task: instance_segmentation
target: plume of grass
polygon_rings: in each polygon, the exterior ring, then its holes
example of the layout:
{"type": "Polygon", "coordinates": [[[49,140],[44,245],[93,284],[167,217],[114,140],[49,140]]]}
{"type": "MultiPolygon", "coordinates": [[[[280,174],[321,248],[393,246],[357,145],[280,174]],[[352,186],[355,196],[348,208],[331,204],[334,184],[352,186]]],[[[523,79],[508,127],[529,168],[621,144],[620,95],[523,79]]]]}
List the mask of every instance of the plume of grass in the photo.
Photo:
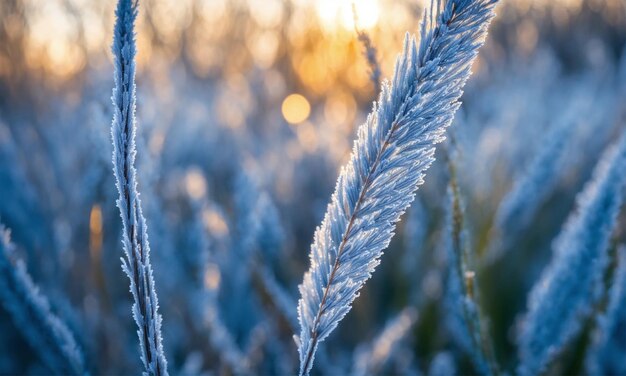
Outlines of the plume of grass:
{"type": "Polygon", "coordinates": [[[136,96],[135,75],[135,59],[136,51],[134,25],[137,14],[137,0],[118,0],[112,50],[114,58],[114,75],[115,85],[112,98],[114,113],[112,125],[113,157],[113,168],[119,195],[117,202],[122,220],[123,232],[122,241],[126,259],[122,259],[122,267],[130,281],[130,290],[134,299],[133,316],[138,328],[141,356],[145,375],[167,375],[167,363],[162,346],[161,327],[162,318],[158,312],[158,303],[150,259],[150,250],[147,233],[147,227],[142,211],[137,187],[135,163],[136,148],[135,143],[136,126],[135,117],[136,96]]]}
{"type": "Polygon", "coordinates": [[[600,295],[601,281],[608,262],[608,247],[611,234],[617,220],[618,213],[623,201],[623,193],[626,177],[622,170],[626,162],[626,133],[623,133],[618,142],[605,152],[595,169],[591,180],[577,198],[578,208],[570,217],[553,245],[553,259],[533,288],[529,296],[527,315],[519,337],[520,360],[519,373],[523,375],[535,375],[546,371],[553,361],[580,332],[583,322],[591,312],[593,306],[600,295]]]}
{"type": "Polygon", "coordinates": [[[565,160],[566,147],[576,127],[577,117],[581,115],[581,109],[585,106],[581,98],[575,98],[563,117],[550,129],[540,149],[526,170],[515,182],[512,188],[503,199],[495,215],[494,240],[489,251],[489,257],[492,261],[502,255],[502,251],[509,245],[504,243],[508,239],[515,239],[519,232],[529,225],[534,216],[558,183],[565,160]]]}
{"type": "Polygon", "coordinates": [[[256,169],[248,168],[243,171],[237,176],[234,195],[236,220],[235,227],[239,235],[239,247],[243,255],[250,255],[255,252],[262,252],[265,258],[274,258],[282,246],[284,235],[283,230],[277,210],[270,196],[262,189],[256,169]]]}
{"type": "MultiPolygon", "coordinates": [[[[212,273],[218,276],[216,286],[208,286],[206,310],[206,321],[211,333],[211,344],[220,355],[223,362],[236,374],[248,374],[254,369],[264,346],[269,340],[267,318],[257,305],[260,299],[254,288],[258,282],[269,296],[276,307],[292,325],[298,321],[295,317],[295,304],[289,295],[276,280],[274,273],[262,262],[275,256],[282,244],[282,229],[277,211],[268,195],[261,190],[255,170],[251,168],[244,168],[236,177],[234,184],[234,213],[230,227],[235,230],[230,253],[223,261],[219,269],[212,273]]],[[[209,267],[214,269],[218,266],[214,264],[209,267]]]]}
{"type": "Polygon", "coordinates": [[[222,303],[226,308],[224,317],[227,325],[241,346],[256,323],[262,319],[255,309],[254,303],[258,297],[254,292],[253,278],[278,254],[278,250],[282,244],[282,228],[277,211],[269,196],[262,190],[258,181],[258,176],[253,169],[244,169],[237,177],[234,186],[234,215],[232,227],[236,230],[233,239],[233,253],[237,257],[229,257],[226,261],[227,269],[223,272],[227,277],[225,289],[228,299],[222,303]],[[256,267],[257,262],[262,266],[256,267]]]}
{"type": "Polygon", "coordinates": [[[450,199],[450,205],[447,215],[446,248],[449,266],[448,283],[448,296],[451,309],[450,323],[452,327],[452,333],[471,356],[475,366],[480,372],[494,375],[499,373],[491,341],[480,305],[480,297],[476,280],[476,274],[473,268],[473,255],[470,249],[467,230],[465,224],[464,206],[458,184],[454,152],[451,152],[448,162],[450,176],[448,192],[450,199]]]}
{"type": "Polygon", "coordinates": [[[587,372],[591,375],[621,375],[626,374],[626,364],[624,361],[624,354],[626,354],[626,334],[623,329],[626,328],[626,247],[621,246],[618,250],[618,260],[615,274],[610,288],[608,306],[606,312],[597,318],[598,325],[594,334],[594,340],[592,345],[587,354],[586,363],[587,372]]]}
{"type": "Polygon", "coordinates": [[[223,266],[224,282],[221,287],[220,296],[228,297],[220,301],[225,325],[230,331],[240,347],[245,343],[249,334],[258,320],[257,313],[254,309],[254,299],[252,283],[253,257],[258,244],[257,239],[260,227],[256,211],[259,193],[256,177],[251,171],[244,169],[237,176],[234,182],[234,204],[233,209],[234,213],[231,227],[235,230],[232,239],[232,256],[226,259],[223,266]]]}
{"type": "Polygon", "coordinates": [[[371,345],[362,347],[356,351],[353,364],[354,366],[352,374],[355,376],[380,374],[383,368],[393,355],[397,347],[410,332],[417,319],[417,312],[411,308],[406,308],[386,324],[383,330],[375,339],[371,345]]]}
{"type": "Polygon", "coordinates": [[[358,26],[359,22],[355,3],[353,3],[352,7],[355,29],[358,39],[361,43],[363,47],[363,52],[367,62],[370,69],[370,79],[374,86],[376,91],[380,86],[380,82],[381,70],[380,65],[377,58],[377,51],[371,40],[370,36],[364,31],[360,30],[358,26]]]}
{"type": "Polygon", "coordinates": [[[39,290],[32,280],[21,259],[13,263],[11,254],[13,249],[8,231],[0,224],[0,302],[10,315],[16,326],[44,363],[52,372],[59,374],[86,374],[83,354],[73,335],[64,322],[52,312],[48,300],[39,290]]]}
{"type": "Polygon", "coordinates": [[[304,375],[310,372],[317,347],[336,327],[349,310],[360,289],[379,263],[380,256],[391,240],[396,223],[412,201],[418,185],[422,184],[425,172],[434,160],[435,145],[443,140],[446,127],[450,124],[458,107],[463,87],[470,74],[471,64],[484,40],[496,0],[446,0],[433,3],[423,19],[420,46],[416,45],[415,39],[407,36],[404,49],[396,64],[394,78],[391,85],[384,83],[379,98],[367,120],[359,129],[350,160],[342,169],[324,219],[315,234],[310,256],[311,264],[300,287],[301,297],[298,308],[301,331],[299,339],[300,374],[304,375]]]}

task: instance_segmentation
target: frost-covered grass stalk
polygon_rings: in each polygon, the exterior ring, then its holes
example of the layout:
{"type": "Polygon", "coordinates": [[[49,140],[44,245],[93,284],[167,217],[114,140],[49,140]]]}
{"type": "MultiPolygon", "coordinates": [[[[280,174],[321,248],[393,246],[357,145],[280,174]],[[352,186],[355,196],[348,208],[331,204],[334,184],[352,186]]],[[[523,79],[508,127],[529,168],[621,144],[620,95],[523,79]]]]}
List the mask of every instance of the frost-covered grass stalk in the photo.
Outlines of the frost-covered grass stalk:
{"type": "Polygon", "coordinates": [[[602,278],[609,259],[607,250],[612,230],[616,224],[618,212],[623,201],[623,194],[626,178],[623,168],[626,163],[626,132],[603,156],[594,172],[592,180],[578,197],[578,209],[568,220],[564,228],[554,244],[552,261],[530,293],[527,316],[519,340],[521,366],[519,370],[522,375],[535,375],[546,371],[551,363],[580,332],[584,320],[590,313],[600,294],[602,278]]]}
{"type": "Polygon", "coordinates": [[[597,317],[598,324],[595,332],[593,344],[587,353],[586,364],[587,372],[592,375],[622,375],[626,374],[626,362],[624,362],[624,354],[626,354],[626,342],[624,339],[626,335],[624,328],[626,328],[626,247],[621,246],[618,250],[618,260],[615,275],[609,291],[609,300],[606,312],[597,317]]]}
{"type": "Polygon", "coordinates": [[[225,267],[222,272],[225,277],[223,287],[219,293],[229,297],[221,303],[227,308],[223,311],[223,317],[226,327],[230,328],[233,336],[242,347],[251,330],[263,320],[262,314],[254,309],[256,297],[254,279],[265,263],[271,264],[271,260],[277,255],[282,241],[282,229],[277,212],[270,198],[261,188],[258,176],[253,169],[245,169],[235,178],[234,191],[234,202],[232,224],[234,230],[232,253],[226,260],[225,267]]]}
{"type": "Polygon", "coordinates": [[[484,40],[496,0],[445,0],[433,2],[423,18],[419,47],[413,38],[406,37],[404,50],[397,62],[392,83],[383,85],[379,98],[367,120],[359,129],[350,160],[342,169],[324,219],[315,234],[310,256],[311,264],[300,287],[301,297],[298,308],[301,331],[299,338],[300,374],[308,374],[312,368],[314,356],[319,343],[329,335],[348,312],[359,290],[377,266],[382,252],[389,244],[397,221],[413,200],[417,186],[421,184],[426,170],[433,162],[435,145],[443,140],[446,127],[450,124],[458,107],[462,89],[470,73],[471,64],[484,40]]]}
{"type": "Polygon", "coordinates": [[[374,86],[376,90],[379,88],[380,84],[381,69],[377,59],[377,51],[372,42],[368,34],[362,31],[358,31],[358,38],[364,47],[364,54],[367,60],[368,64],[370,68],[370,79],[374,86]]]}
{"type": "Polygon", "coordinates": [[[137,13],[137,1],[129,0],[119,0],[117,7],[112,50],[114,58],[114,75],[115,85],[112,98],[114,113],[112,125],[113,157],[113,168],[119,195],[117,203],[122,219],[123,230],[122,241],[126,258],[122,260],[122,267],[130,281],[130,290],[134,298],[133,311],[134,319],[138,327],[141,357],[146,375],[167,375],[167,364],[163,349],[161,335],[161,317],[158,311],[158,303],[150,260],[150,250],[147,233],[147,227],[142,211],[137,187],[135,163],[136,148],[135,143],[136,126],[135,119],[136,92],[135,79],[135,57],[136,53],[134,24],[137,13]]]}
{"type": "Polygon", "coordinates": [[[380,65],[377,58],[377,51],[371,40],[371,39],[367,32],[360,30],[358,26],[359,25],[358,16],[355,3],[353,3],[352,7],[355,29],[359,40],[363,46],[364,50],[364,55],[367,61],[368,65],[370,69],[370,79],[374,86],[374,89],[377,90],[380,86],[380,80],[381,72],[380,65]]]}
{"type": "Polygon", "coordinates": [[[51,311],[49,302],[34,283],[27,272],[24,263],[18,260],[15,264],[11,261],[13,245],[11,244],[8,231],[0,224],[0,302],[9,314],[17,327],[48,368],[53,372],[59,374],[86,374],[82,350],[79,347],[68,327],[51,311]]]}
{"type": "Polygon", "coordinates": [[[476,367],[480,372],[495,375],[499,373],[499,368],[495,359],[493,347],[481,309],[479,292],[476,279],[476,274],[473,268],[473,255],[470,250],[467,230],[465,226],[464,206],[457,180],[456,165],[454,159],[454,152],[450,152],[448,164],[450,176],[448,192],[450,199],[450,205],[447,216],[446,249],[449,264],[448,291],[451,307],[452,332],[456,336],[464,337],[458,341],[464,343],[467,350],[471,355],[476,367]]]}
{"type": "Polygon", "coordinates": [[[516,180],[512,188],[503,199],[495,215],[495,241],[492,245],[489,256],[491,260],[497,259],[508,246],[504,241],[514,241],[520,231],[528,225],[557,183],[562,175],[562,169],[564,165],[566,147],[577,125],[577,118],[583,112],[579,109],[584,106],[581,100],[574,100],[573,104],[566,113],[548,132],[543,144],[525,172],[516,180]]]}

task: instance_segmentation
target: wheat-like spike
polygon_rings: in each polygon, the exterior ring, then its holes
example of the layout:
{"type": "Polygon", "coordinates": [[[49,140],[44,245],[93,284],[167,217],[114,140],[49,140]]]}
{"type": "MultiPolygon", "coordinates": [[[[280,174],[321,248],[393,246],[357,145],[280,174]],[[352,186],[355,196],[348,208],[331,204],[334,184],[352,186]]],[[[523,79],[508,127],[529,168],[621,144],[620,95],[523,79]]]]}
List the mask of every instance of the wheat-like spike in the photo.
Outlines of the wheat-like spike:
{"type": "Polygon", "coordinates": [[[623,168],[626,163],[626,132],[618,142],[607,150],[596,167],[592,178],[577,199],[578,203],[578,210],[571,215],[553,246],[553,259],[533,288],[529,296],[528,311],[519,341],[521,363],[518,372],[523,375],[534,375],[544,372],[555,359],[583,328],[583,320],[591,313],[591,309],[601,294],[600,289],[603,276],[608,263],[608,245],[622,203],[626,178],[623,168]]]}
{"type": "Polygon", "coordinates": [[[112,125],[113,157],[113,169],[119,194],[117,204],[122,219],[123,231],[122,241],[126,258],[122,260],[122,267],[130,281],[130,290],[134,298],[133,316],[138,328],[141,355],[145,375],[167,375],[167,364],[162,345],[161,328],[161,317],[158,311],[158,304],[150,258],[150,250],[147,233],[147,227],[143,215],[137,187],[135,163],[136,148],[135,141],[136,128],[135,115],[136,96],[135,75],[135,57],[136,53],[134,24],[137,14],[137,0],[118,0],[112,50],[114,58],[114,75],[115,85],[112,98],[114,113],[112,125]]]}
{"type": "Polygon", "coordinates": [[[396,223],[412,201],[418,185],[422,184],[425,171],[433,163],[435,145],[444,139],[444,133],[459,106],[463,87],[470,74],[471,65],[485,39],[489,22],[492,18],[496,0],[445,0],[434,3],[423,18],[420,45],[416,45],[415,38],[407,36],[403,52],[397,61],[392,85],[384,83],[379,98],[367,120],[359,129],[350,160],[342,169],[324,219],[315,234],[310,256],[311,264],[300,287],[301,297],[298,308],[301,331],[299,339],[300,375],[310,373],[317,347],[336,327],[349,310],[360,289],[379,263],[379,258],[391,240],[396,223]]]}

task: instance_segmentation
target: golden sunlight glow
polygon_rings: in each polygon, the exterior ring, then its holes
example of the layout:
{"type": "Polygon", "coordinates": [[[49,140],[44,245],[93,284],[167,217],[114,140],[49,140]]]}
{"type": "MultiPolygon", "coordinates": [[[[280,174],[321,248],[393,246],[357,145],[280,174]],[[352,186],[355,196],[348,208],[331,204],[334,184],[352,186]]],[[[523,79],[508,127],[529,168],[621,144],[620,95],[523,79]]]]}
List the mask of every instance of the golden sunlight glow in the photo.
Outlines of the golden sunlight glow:
{"type": "Polygon", "coordinates": [[[60,3],[51,1],[37,7],[31,3],[28,8],[31,12],[29,20],[29,33],[26,39],[26,51],[27,63],[31,69],[44,69],[60,78],[68,78],[83,69],[86,63],[85,53],[77,43],[76,36],[79,30],[77,22],[71,18],[60,3]],[[49,32],[54,29],[54,33],[49,32]]]}
{"type": "Polygon", "coordinates": [[[102,246],[103,239],[102,226],[102,214],[101,207],[96,203],[91,210],[89,223],[90,235],[90,249],[91,255],[93,259],[97,259],[99,257],[102,246]]]}
{"type": "Polygon", "coordinates": [[[304,121],[309,117],[311,109],[310,105],[307,99],[303,96],[299,94],[289,94],[284,100],[282,104],[282,113],[286,121],[291,124],[296,124],[300,123],[304,121]]]}
{"type": "Polygon", "coordinates": [[[325,29],[330,30],[336,29],[338,25],[348,30],[355,30],[353,6],[354,5],[358,22],[357,27],[362,30],[370,29],[374,27],[378,21],[380,12],[379,5],[379,0],[318,0],[316,4],[317,13],[320,20],[325,29]]]}

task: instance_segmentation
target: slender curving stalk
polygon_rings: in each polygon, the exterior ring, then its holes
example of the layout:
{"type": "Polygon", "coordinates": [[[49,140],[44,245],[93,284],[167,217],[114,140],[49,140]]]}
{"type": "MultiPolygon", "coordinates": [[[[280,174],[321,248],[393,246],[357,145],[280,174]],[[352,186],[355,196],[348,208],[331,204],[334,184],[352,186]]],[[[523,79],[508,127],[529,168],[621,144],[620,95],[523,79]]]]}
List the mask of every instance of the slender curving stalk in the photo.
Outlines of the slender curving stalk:
{"type": "Polygon", "coordinates": [[[377,91],[380,86],[380,81],[381,71],[377,56],[377,50],[367,32],[359,29],[359,24],[358,15],[355,3],[353,3],[352,8],[355,30],[359,41],[362,45],[363,49],[363,54],[366,60],[370,70],[370,80],[374,86],[377,91]]]}
{"type": "Polygon", "coordinates": [[[310,372],[317,347],[336,327],[349,310],[360,289],[379,263],[382,252],[390,242],[396,223],[412,201],[418,185],[422,183],[425,172],[434,160],[435,145],[444,139],[445,128],[450,124],[458,107],[462,89],[470,74],[471,65],[486,36],[496,0],[444,0],[433,2],[423,18],[420,43],[418,47],[414,38],[406,37],[404,51],[396,63],[394,78],[391,85],[384,83],[379,98],[367,120],[359,129],[350,160],[342,169],[324,219],[315,234],[310,256],[311,264],[300,287],[301,297],[298,308],[301,331],[299,339],[300,374],[304,375],[310,372]]]}
{"type": "Polygon", "coordinates": [[[584,328],[584,323],[592,313],[592,309],[601,297],[602,280],[609,263],[608,249],[611,236],[618,221],[618,215],[623,204],[626,179],[624,168],[626,161],[626,133],[622,133],[618,141],[606,150],[594,170],[592,178],[577,197],[577,210],[571,214],[558,237],[553,244],[553,258],[531,290],[528,300],[528,311],[518,339],[520,359],[519,375],[534,375],[545,374],[553,363],[571,344],[584,328]]]}
{"type": "Polygon", "coordinates": [[[448,157],[449,182],[448,193],[450,198],[449,208],[446,220],[447,224],[446,237],[446,249],[450,265],[448,281],[451,304],[451,310],[458,315],[461,321],[455,331],[455,335],[464,337],[463,342],[467,342],[467,348],[477,369],[482,373],[490,375],[500,375],[499,367],[495,355],[486,317],[481,308],[480,294],[477,283],[476,273],[472,268],[474,263],[466,226],[464,205],[458,182],[455,159],[456,151],[450,150],[448,157]]]}
{"type": "Polygon", "coordinates": [[[135,139],[136,130],[135,115],[136,96],[135,75],[135,57],[136,53],[134,25],[137,14],[138,1],[126,0],[118,0],[112,50],[114,58],[114,75],[115,85],[112,98],[114,113],[112,125],[113,157],[113,169],[119,194],[117,204],[122,219],[123,231],[122,241],[126,258],[122,260],[122,267],[130,281],[130,290],[134,298],[133,315],[138,328],[141,356],[144,368],[144,375],[167,375],[167,364],[162,345],[161,330],[161,317],[158,311],[158,304],[150,258],[150,250],[145,219],[142,213],[141,204],[137,190],[136,171],[134,165],[136,152],[135,139]]]}
{"type": "Polygon", "coordinates": [[[88,375],[82,350],[71,331],[63,321],[52,311],[49,301],[32,279],[27,271],[24,263],[20,260],[13,262],[13,245],[10,241],[9,231],[0,223],[0,303],[7,312],[20,332],[52,373],[71,375],[88,375]]]}

